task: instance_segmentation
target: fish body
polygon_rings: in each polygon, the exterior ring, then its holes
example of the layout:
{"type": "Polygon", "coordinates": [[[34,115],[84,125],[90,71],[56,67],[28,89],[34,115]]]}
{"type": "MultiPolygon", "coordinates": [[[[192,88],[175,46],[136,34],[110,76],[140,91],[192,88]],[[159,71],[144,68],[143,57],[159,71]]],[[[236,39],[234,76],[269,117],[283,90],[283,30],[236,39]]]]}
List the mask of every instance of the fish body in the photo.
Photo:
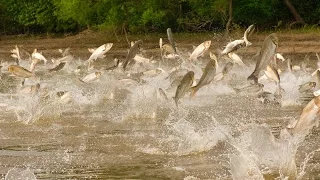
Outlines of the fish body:
{"type": "Polygon", "coordinates": [[[264,71],[266,76],[270,79],[276,82],[277,84],[280,83],[280,77],[278,73],[278,72],[273,65],[269,64],[267,67],[267,69],[268,70],[264,71]]]}
{"type": "Polygon", "coordinates": [[[162,71],[161,69],[152,69],[150,70],[145,71],[144,70],[143,75],[150,77],[153,77],[158,75],[163,72],[162,71]]]}
{"type": "Polygon", "coordinates": [[[258,93],[258,99],[261,100],[262,103],[267,104],[280,104],[281,96],[279,96],[276,94],[275,94],[268,92],[265,91],[258,93]]]}
{"type": "Polygon", "coordinates": [[[174,51],[175,54],[176,52],[176,48],[175,43],[173,37],[173,35],[170,27],[169,29],[168,27],[167,32],[168,39],[174,51]]]}
{"type": "Polygon", "coordinates": [[[138,54],[133,58],[136,62],[141,63],[149,63],[150,61],[150,59],[148,58],[146,58],[138,54]]]}
{"type": "Polygon", "coordinates": [[[175,102],[177,107],[178,107],[178,103],[179,99],[183,98],[186,93],[189,92],[194,80],[194,73],[193,71],[189,71],[188,73],[184,75],[180,83],[177,88],[175,95],[173,98],[175,102]]]}
{"type": "Polygon", "coordinates": [[[130,47],[128,54],[123,64],[123,69],[125,70],[130,61],[136,56],[139,51],[140,46],[142,46],[143,41],[141,40],[139,40],[133,44],[134,45],[130,47]]]}
{"type": "Polygon", "coordinates": [[[236,89],[235,87],[235,91],[240,94],[246,95],[251,94],[255,94],[261,91],[262,90],[263,90],[264,85],[260,83],[254,83],[256,84],[252,84],[248,86],[242,87],[244,88],[236,89]]]}
{"type": "Polygon", "coordinates": [[[64,50],[60,49],[58,50],[61,54],[62,56],[63,57],[71,55],[70,51],[70,47],[69,47],[64,50]]]}
{"type": "Polygon", "coordinates": [[[214,81],[219,81],[223,79],[225,75],[229,73],[233,67],[233,63],[229,62],[224,66],[223,70],[219,73],[215,74],[214,79],[214,81]]]}
{"type": "Polygon", "coordinates": [[[67,55],[65,56],[61,57],[63,58],[56,59],[52,59],[52,63],[55,63],[68,62],[72,61],[74,58],[72,55],[67,55]]]}
{"type": "Polygon", "coordinates": [[[166,56],[168,53],[171,54],[175,54],[176,52],[171,44],[163,44],[162,47],[162,56],[166,56]]]}
{"type": "Polygon", "coordinates": [[[30,66],[30,72],[32,72],[32,74],[35,70],[36,65],[41,61],[38,59],[32,59],[30,66]]]}
{"type": "Polygon", "coordinates": [[[239,49],[246,46],[245,41],[242,39],[238,40],[235,40],[227,44],[225,48],[221,53],[221,55],[224,55],[230,53],[239,49]]]}
{"type": "Polygon", "coordinates": [[[158,91],[160,97],[167,101],[168,101],[168,98],[166,94],[162,88],[159,88],[158,91]]]}
{"type": "Polygon", "coordinates": [[[66,62],[60,62],[58,65],[51,69],[49,69],[49,72],[55,72],[59,71],[65,66],[66,62]]]}
{"type": "Polygon", "coordinates": [[[47,60],[41,53],[37,52],[37,49],[34,49],[33,53],[31,54],[31,58],[34,59],[38,59],[42,61],[44,61],[44,63],[47,63],[47,60]]]}
{"type": "Polygon", "coordinates": [[[194,97],[197,91],[202,87],[209,84],[213,79],[214,79],[216,71],[216,65],[215,61],[210,60],[207,64],[203,73],[199,81],[196,86],[192,87],[191,90],[191,96],[194,97]]]}
{"type": "Polygon", "coordinates": [[[306,83],[305,83],[299,86],[299,92],[302,93],[312,90],[316,85],[316,83],[314,82],[308,82],[306,83]]]}
{"type": "Polygon", "coordinates": [[[228,62],[224,67],[222,71],[222,74],[225,75],[229,73],[233,67],[234,64],[230,62],[228,62]]]}
{"type": "Polygon", "coordinates": [[[118,68],[120,64],[120,60],[116,58],[114,60],[115,64],[106,68],[105,70],[113,70],[117,68],[117,66],[118,68]]]}
{"type": "Polygon", "coordinates": [[[82,79],[80,79],[81,81],[87,83],[93,81],[97,79],[101,76],[101,72],[96,72],[89,74],[82,79]]]}
{"type": "Polygon", "coordinates": [[[12,49],[11,51],[12,55],[11,56],[15,58],[19,61],[21,61],[20,51],[18,46],[16,45],[15,44],[15,49],[12,49]]]}
{"type": "Polygon", "coordinates": [[[91,55],[87,61],[87,62],[91,63],[98,58],[103,58],[105,53],[109,51],[112,48],[113,44],[114,43],[108,43],[101,45],[101,46],[94,50],[93,50],[91,55]]]}
{"type": "Polygon", "coordinates": [[[240,59],[240,55],[239,57],[236,53],[232,52],[229,52],[231,53],[228,53],[229,58],[233,60],[233,62],[239,65],[240,66],[246,66],[243,62],[241,58],[240,59]]]}
{"type": "Polygon", "coordinates": [[[192,60],[190,61],[197,60],[198,57],[202,55],[210,48],[211,44],[211,40],[207,40],[209,41],[206,41],[197,46],[194,50],[190,56],[190,58],[188,59],[192,60]]]}
{"type": "Polygon", "coordinates": [[[237,50],[244,47],[251,46],[252,44],[252,43],[248,41],[248,37],[249,33],[253,31],[254,30],[254,26],[252,25],[250,25],[246,30],[244,33],[243,39],[235,40],[227,44],[225,48],[221,53],[221,55],[223,55],[228,54],[237,50]]]}
{"type": "Polygon", "coordinates": [[[267,67],[267,66],[271,61],[275,54],[276,49],[278,45],[278,39],[276,34],[274,33],[266,37],[262,45],[261,51],[260,52],[257,58],[258,58],[255,68],[252,74],[246,79],[251,80],[253,80],[256,84],[258,81],[258,74],[259,76],[260,71],[267,67]]]}
{"type": "Polygon", "coordinates": [[[305,107],[302,112],[299,118],[300,119],[298,119],[287,125],[287,129],[288,129],[290,133],[294,134],[306,132],[311,129],[314,125],[318,125],[319,118],[320,112],[320,96],[316,96],[318,97],[313,98],[305,107]]]}
{"type": "Polygon", "coordinates": [[[35,75],[32,72],[20,66],[16,65],[11,65],[8,67],[8,71],[14,75],[18,77],[27,78],[33,77],[35,75]]]}

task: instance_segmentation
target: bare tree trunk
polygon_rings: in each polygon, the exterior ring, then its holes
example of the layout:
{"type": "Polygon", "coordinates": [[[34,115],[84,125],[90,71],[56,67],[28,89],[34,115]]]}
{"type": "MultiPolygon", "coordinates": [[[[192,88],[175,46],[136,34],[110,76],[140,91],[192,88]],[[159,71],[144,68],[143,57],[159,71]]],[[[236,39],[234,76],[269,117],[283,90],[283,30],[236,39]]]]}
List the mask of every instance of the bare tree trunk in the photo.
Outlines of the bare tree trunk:
{"type": "Polygon", "coordinates": [[[302,17],[300,16],[292,4],[290,0],[284,0],[284,2],[287,7],[290,11],[291,13],[294,17],[297,23],[306,24],[302,17]]]}
{"type": "Polygon", "coordinates": [[[228,12],[228,20],[226,24],[226,36],[228,36],[230,32],[230,28],[232,21],[232,9],[233,11],[232,4],[232,0],[228,0],[229,7],[228,12]]]}

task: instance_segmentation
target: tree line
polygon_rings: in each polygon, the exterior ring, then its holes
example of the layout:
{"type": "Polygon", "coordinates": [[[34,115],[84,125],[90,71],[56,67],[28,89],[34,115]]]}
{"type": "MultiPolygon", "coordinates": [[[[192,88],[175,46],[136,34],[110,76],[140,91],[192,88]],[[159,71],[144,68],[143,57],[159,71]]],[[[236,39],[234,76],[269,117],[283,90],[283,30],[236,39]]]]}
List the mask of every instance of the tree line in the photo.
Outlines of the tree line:
{"type": "Polygon", "coordinates": [[[143,0],[145,1],[137,0],[0,0],[0,32],[7,34],[32,33],[61,33],[78,32],[87,29],[110,30],[122,33],[130,32],[135,33],[165,32],[166,28],[170,27],[176,32],[195,32],[221,30],[227,29],[228,31],[238,26],[243,27],[254,24],[261,29],[288,28],[295,24],[304,25],[314,25],[319,23],[320,11],[320,0],[309,1],[289,0],[143,0]]]}

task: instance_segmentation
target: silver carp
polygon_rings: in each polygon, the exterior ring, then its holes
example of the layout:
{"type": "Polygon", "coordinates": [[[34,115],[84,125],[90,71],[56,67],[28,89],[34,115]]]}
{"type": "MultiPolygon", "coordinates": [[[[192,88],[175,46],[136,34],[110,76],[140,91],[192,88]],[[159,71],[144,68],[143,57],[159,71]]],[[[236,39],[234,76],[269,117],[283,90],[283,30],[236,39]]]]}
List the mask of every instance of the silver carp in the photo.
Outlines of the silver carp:
{"type": "Polygon", "coordinates": [[[271,61],[275,54],[276,50],[276,49],[278,46],[278,38],[276,34],[274,33],[271,34],[265,38],[264,42],[263,42],[261,50],[258,56],[257,57],[258,59],[255,68],[253,72],[247,79],[249,80],[253,80],[255,82],[253,83],[258,83],[258,78],[260,71],[266,68],[268,64],[270,64],[271,61]]]}

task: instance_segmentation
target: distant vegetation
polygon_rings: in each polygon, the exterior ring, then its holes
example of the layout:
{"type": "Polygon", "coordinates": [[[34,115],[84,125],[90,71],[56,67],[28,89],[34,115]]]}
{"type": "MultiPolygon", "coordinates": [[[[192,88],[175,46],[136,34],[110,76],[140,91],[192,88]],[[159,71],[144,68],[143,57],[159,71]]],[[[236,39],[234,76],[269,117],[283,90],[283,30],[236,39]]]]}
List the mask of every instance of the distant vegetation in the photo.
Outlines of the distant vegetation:
{"type": "Polygon", "coordinates": [[[229,19],[230,19],[230,30],[240,27],[245,27],[251,24],[255,24],[260,29],[266,30],[282,28],[281,29],[289,28],[297,22],[301,25],[316,25],[319,23],[320,11],[320,4],[318,1],[284,0],[185,0],[77,0],[0,0],[0,32],[7,34],[32,33],[63,33],[78,32],[88,29],[107,30],[114,31],[118,33],[125,33],[129,32],[134,33],[165,32],[166,28],[170,27],[176,32],[195,32],[219,30],[224,30],[229,19]],[[301,22],[289,7],[287,2],[291,3],[299,16],[303,18],[301,22]]]}

